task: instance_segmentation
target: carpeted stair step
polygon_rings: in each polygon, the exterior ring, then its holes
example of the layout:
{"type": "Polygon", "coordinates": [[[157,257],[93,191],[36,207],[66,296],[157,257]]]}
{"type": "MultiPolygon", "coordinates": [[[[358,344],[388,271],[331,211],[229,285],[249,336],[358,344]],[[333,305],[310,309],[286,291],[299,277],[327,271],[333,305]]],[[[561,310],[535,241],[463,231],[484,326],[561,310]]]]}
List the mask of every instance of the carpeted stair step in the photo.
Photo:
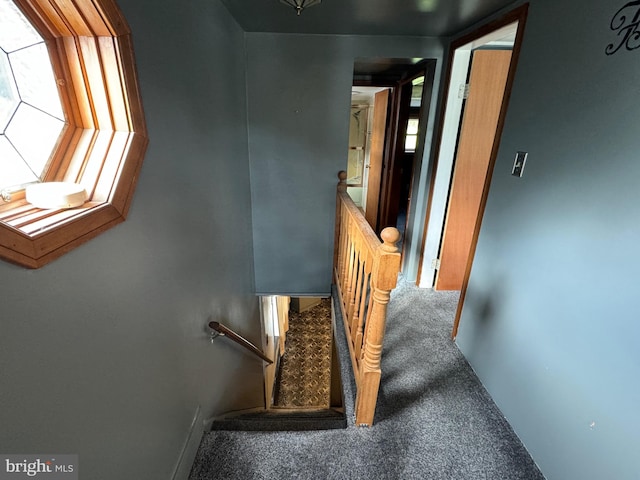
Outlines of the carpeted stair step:
{"type": "Polygon", "coordinates": [[[254,431],[298,431],[344,429],[348,426],[345,413],[334,409],[319,409],[315,410],[303,409],[278,409],[264,410],[257,410],[227,414],[214,420],[211,430],[254,431]]]}

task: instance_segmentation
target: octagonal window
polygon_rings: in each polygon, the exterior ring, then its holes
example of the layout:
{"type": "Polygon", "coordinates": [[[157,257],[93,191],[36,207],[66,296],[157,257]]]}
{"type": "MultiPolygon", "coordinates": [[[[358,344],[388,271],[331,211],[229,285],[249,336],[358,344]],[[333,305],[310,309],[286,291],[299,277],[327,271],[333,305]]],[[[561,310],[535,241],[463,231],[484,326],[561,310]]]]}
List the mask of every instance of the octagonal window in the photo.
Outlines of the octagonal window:
{"type": "Polygon", "coordinates": [[[0,0],[0,258],[32,268],[40,267],[124,220],[131,202],[148,141],[138,83],[130,29],[115,0],[0,0]],[[84,190],[86,200],[83,204],[34,201],[25,190],[26,185],[35,182],[71,183],[84,190]]]}
{"type": "Polygon", "coordinates": [[[27,19],[11,0],[0,0],[0,190],[15,189],[23,185],[42,180],[52,153],[64,126],[64,116],[49,55],[44,40],[27,19]]]}

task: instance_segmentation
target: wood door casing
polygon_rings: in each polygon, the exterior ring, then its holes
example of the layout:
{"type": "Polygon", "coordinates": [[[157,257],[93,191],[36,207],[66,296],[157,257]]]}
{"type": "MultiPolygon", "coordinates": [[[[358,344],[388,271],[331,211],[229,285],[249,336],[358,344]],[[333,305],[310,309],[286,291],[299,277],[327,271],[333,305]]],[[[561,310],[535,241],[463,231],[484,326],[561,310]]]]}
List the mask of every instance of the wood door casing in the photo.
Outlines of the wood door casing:
{"type": "Polygon", "coordinates": [[[371,145],[368,169],[367,193],[365,207],[365,217],[370,225],[375,231],[377,227],[377,222],[384,153],[387,118],[387,113],[390,89],[385,89],[375,94],[371,138],[371,145]]]}
{"type": "Polygon", "coordinates": [[[483,193],[487,170],[489,165],[511,60],[511,50],[477,50],[473,55],[469,84],[469,95],[465,105],[454,168],[449,201],[440,252],[440,267],[437,272],[435,290],[461,290],[483,193]]]}

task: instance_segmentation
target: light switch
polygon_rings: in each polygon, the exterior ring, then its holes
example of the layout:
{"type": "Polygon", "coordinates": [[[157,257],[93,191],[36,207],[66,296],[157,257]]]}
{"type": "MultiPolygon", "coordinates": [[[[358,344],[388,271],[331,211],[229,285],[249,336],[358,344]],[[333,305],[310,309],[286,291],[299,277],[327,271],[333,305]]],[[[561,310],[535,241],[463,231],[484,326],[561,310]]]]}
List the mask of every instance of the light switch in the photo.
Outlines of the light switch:
{"type": "Polygon", "coordinates": [[[522,177],[528,153],[520,151],[517,152],[512,170],[512,176],[522,177]]]}

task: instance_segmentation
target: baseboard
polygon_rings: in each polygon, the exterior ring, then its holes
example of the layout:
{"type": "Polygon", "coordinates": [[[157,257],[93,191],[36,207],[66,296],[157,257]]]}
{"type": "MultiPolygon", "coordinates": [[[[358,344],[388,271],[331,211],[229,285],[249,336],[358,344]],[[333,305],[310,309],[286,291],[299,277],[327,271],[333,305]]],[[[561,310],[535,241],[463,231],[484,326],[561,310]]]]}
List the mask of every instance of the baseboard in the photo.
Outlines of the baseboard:
{"type": "Polygon", "coordinates": [[[202,427],[204,432],[209,432],[211,429],[211,427],[215,419],[215,417],[210,417],[210,418],[203,420],[202,425],[204,426],[202,427]]]}
{"type": "Polygon", "coordinates": [[[171,480],[188,480],[189,475],[205,430],[204,429],[201,409],[200,405],[198,405],[188,434],[182,449],[172,476],[171,480]]]}

